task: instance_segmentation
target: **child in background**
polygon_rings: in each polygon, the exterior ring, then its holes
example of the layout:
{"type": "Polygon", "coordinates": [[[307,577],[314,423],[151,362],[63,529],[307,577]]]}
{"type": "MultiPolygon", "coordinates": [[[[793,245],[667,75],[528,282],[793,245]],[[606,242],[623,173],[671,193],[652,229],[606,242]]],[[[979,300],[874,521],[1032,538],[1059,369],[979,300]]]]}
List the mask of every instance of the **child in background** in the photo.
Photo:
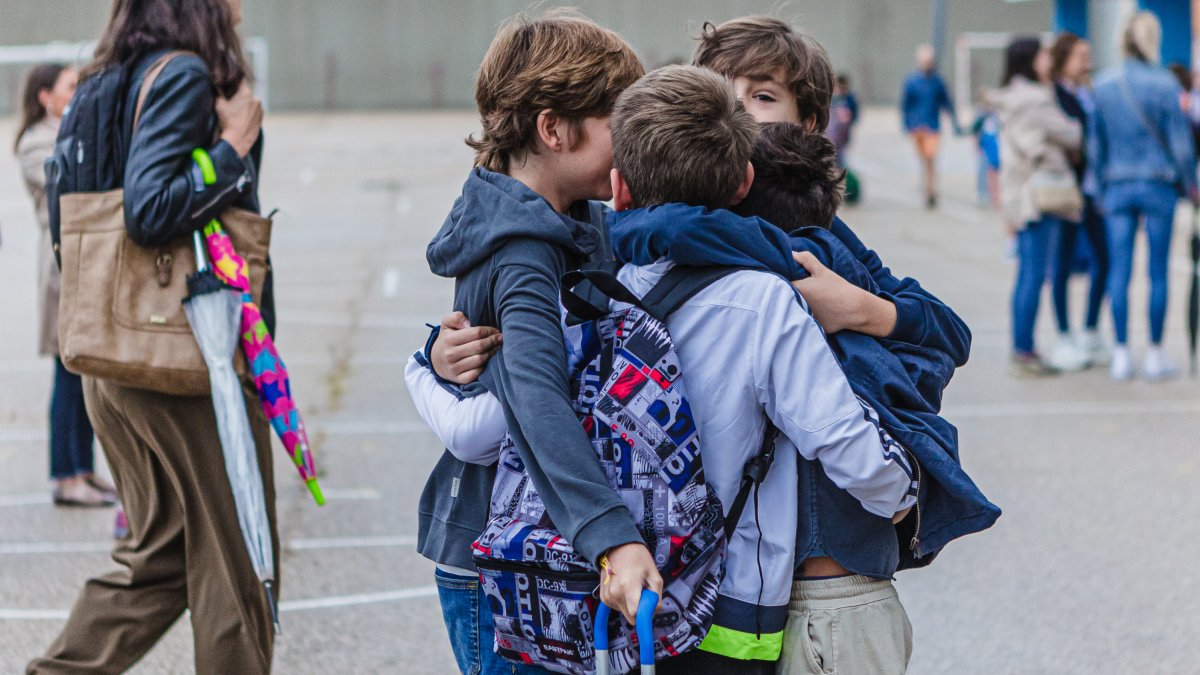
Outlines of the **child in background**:
{"type": "Polygon", "coordinates": [[[978,202],[981,207],[999,208],[999,172],[1000,162],[999,139],[999,120],[995,113],[983,102],[976,107],[972,133],[975,137],[978,151],[978,167],[977,188],[978,202]]]}
{"type": "Polygon", "coordinates": [[[847,161],[848,147],[852,139],[853,128],[857,123],[859,115],[859,105],[856,96],[850,87],[850,82],[847,74],[838,74],[835,79],[834,91],[830,106],[829,122],[825,134],[833,143],[836,150],[837,162],[846,170],[844,195],[846,203],[855,204],[860,201],[861,195],[859,180],[856,174],[849,169],[847,161]]]}

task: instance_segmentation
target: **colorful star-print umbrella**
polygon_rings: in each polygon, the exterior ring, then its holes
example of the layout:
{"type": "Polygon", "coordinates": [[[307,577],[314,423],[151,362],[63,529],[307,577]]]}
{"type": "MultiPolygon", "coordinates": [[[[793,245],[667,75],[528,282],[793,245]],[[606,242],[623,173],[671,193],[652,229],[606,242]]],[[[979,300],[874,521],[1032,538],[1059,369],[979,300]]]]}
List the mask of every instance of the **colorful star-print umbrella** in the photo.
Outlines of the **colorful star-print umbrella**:
{"type": "Polygon", "coordinates": [[[240,291],[242,300],[241,335],[243,351],[253,374],[255,383],[266,417],[281,440],[318,505],[324,505],[325,499],[317,480],[312,454],[303,421],[292,397],[288,372],[276,348],[258,307],[251,295],[246,261],[235,251],[231,240],[218,221],[214,220],[203,229],[209,254],[213,262],[213,270],[220,280],[240,291]]]}

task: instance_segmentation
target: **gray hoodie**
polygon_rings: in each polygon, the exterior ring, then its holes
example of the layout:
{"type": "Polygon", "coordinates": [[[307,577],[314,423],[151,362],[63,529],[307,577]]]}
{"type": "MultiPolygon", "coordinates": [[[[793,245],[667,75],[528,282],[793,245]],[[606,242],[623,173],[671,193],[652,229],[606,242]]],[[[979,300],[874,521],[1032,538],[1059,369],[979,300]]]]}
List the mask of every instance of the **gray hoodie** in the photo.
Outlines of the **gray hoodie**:
{"type": "MultiPolygon", "coordinates": [[[[453,307],[467,315],[472,325],[498,326],[504,333],[504,345],[480,377],[480,385],[500,399],[514,443],[557,528],[581,554],[594,562],[606,551],[622,544],[642,541],[630,514],[610,485],[571,406],[559,297],[559,277],[590,259],[612,259],[601,205],[581,203],[572,209],[571,217],[559,214],[538,194],[510,177],[477,168],[472,171],[443,226],[426,251],[432,272],[457,279],[453,307]]],[[[486,523],[495,467],[466,464],[445,451],[428,480],[419,503],[419,552],[437,563],[473,569],[470,546],[486,523]]]]}

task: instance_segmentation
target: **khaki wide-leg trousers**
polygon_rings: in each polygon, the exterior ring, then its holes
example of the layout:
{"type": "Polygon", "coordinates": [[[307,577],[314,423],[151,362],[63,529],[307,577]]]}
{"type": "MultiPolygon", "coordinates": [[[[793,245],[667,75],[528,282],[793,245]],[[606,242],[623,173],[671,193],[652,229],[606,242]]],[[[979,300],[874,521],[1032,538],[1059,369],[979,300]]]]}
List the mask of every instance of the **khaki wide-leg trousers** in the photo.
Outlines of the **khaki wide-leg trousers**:
{"type": "MultiPolygon", "coordinates": [[[[211,398],[173,397],[85,377],[84,384],[88,412],[110,464],[131,532],[116,544],[112,556],[122,569],[87,581],[62,632],[43,657],[28,664],[28,673],[121,673],[138,661],[188,609],[194,634],[196,672],[200,674],[251,675],[270,672],[274,632],[265,595],[245,549],[225,467],[211,398]]],[[[279,553],[269,427],[251,387],[246,388],[248,411],[255,438],[278,570],[279,553]]]]}

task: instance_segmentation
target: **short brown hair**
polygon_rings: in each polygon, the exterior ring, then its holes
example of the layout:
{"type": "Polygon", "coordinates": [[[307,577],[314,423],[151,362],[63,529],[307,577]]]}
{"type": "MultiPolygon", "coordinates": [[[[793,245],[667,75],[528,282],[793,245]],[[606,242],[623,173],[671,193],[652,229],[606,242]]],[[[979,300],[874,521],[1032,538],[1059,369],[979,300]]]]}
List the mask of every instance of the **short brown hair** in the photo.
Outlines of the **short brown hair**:
{"type": "Polygon", "coordinates": [[[534,148],[538,114],[547,108],[573,123],[577,131],[583,118],[608,116],[621,92],[644,74],[644,69],[630,46],[621,37],[574,12],[555,10],[538,19],[516,16],[501,27],[484,57],[476,81],[476,101],[483,129],[478,138],[471,136],[465,141],[476,152],[475,165],[497,172],[508,172],[511,159],[522,157],[534,148]]]}
{"type": "Polygon", "coordinates": [[[828,123],[833,86],[833,71],[824,48],[811,37],[796,31],[787,23],[779,19],[766,16],[749,16],[728,21],[716,26],[705,23],[692,61],[693,65],[710,68],[731,79],[744,76],[754,79],[768,79],[777,71],[782,70],[786,79],[784,83],[796,97],[799,114],[802,120],[815,119],[815,130],[823,131],[828,123]]]}
{"type": "Polygon", "coordinates": [[[1083,42],[1083,38],[1071,32],[1063,32],[1058,36],[1050,47],[1051,65],[1050,75],[1052,80],[1056,81],[1062,77],[1063,70],[1074,49],[1079,43],[1083,42]]]}
{"type": "Polygon", "coordinates": [[[845,170],[839,165],[836,150],[832,142],[822,134],[788,122],[764,124],[751,159],[755,172],[754,182],[746,198],[732,209],[740,215],[759,217],[787,231],[806,226],[829,228],[842,201],[845,170]]]}
{"type": "Polygon", "coordinates": [[[676,202],[716,209],[729,207],[744,179],[759,128],[738,100],[728,80],[711,70],[690,66],[668,66],[651,72],[625,91],[618,100],[612,117],[613,161],[631,190],[634,208],[676,202]]]}

